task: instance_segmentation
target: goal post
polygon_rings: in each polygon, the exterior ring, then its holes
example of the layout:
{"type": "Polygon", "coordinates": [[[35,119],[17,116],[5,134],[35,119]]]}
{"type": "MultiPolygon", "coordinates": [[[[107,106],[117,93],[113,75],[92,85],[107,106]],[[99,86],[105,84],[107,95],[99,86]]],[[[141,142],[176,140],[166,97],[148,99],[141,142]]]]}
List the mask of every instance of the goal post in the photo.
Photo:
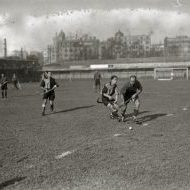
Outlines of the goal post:
{"type": "Polygon", "coordinates": [[[154,79],[157,80],[185,80],[183,79],[188,80],[189,77],[188,68],[186,67],[182,68],[154,68],[154,79]]]}

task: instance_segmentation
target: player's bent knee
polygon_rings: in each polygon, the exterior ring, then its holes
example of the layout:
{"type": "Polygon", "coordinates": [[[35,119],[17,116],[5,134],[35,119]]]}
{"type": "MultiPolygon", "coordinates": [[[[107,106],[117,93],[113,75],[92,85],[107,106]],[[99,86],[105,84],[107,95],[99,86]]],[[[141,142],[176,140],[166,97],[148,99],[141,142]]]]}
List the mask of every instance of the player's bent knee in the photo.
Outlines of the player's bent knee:
{"type": "Polygon", "coordinates": [[[113,105],[109,103],[107,106],[111,111],[116,111],[116,110],[113,105]]]}
{"type": "Polygon", "coordinates": [[[116,104],[115,105],[114,103],[113,108],[117,110],[119,109],[119,106],[116,104]]]}

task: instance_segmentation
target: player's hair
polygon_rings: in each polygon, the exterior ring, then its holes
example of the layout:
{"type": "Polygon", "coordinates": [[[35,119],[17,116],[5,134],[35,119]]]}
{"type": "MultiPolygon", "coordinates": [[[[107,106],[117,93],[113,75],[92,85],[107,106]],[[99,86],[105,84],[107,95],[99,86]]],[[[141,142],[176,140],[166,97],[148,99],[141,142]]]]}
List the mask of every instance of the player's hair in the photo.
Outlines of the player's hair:
{"type": "Polygon", "coordinates": [[[114,78],[118,79],[118,76],[114,75],[112,75],[111,78],[112,81],[114,78]]]}
{"type": "Polygon", "coordinates": [[[131,74],[130,79],[133,78],[136,80],[137,80],[137,79],[136,75],[132,75],[131,74]]]}

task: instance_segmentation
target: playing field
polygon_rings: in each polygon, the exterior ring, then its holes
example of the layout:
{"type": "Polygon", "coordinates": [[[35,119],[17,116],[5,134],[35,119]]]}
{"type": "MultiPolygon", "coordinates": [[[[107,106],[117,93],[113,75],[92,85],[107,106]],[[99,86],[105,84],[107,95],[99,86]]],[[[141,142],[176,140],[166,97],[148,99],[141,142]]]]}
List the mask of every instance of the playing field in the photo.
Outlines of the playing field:
{"type": "MultiPolygon", "coordinates": [[[[130,122],[120,123],[115,120],[109,120],[109,114],[104,106],[95,102],[97,97],[92,88],[93,84],[93,80],[76,80],[72,81],[60,81],[60,88],[57,89],[56,96],[56,108],[55,113],[51,114],[48,106],[47,115],[43,117],[41,115],[41,106],[42,98],[40,94],[39,84],[24,84],[22,92],[14,89],[9,89],[8,100],[0,100],[0,189],[15,189],[19,190],[36,189],[56,189],[95,190],[93,189],[118,190],[141,190],[190,189],[190,82],[185,80],[181,81],[158,81],[146,80],[142,81],[144,89],[141,99],[141,113],[139,116],[144,123],[141,125],[137,125],[130,122]],[[134,130],[128,130],[131,125],[134,130]]],[[[129,106],[128,114],[132,112],[132,106],[129,106]]],[[[120,81],[120,88],[124,81],[120,81]]]]}

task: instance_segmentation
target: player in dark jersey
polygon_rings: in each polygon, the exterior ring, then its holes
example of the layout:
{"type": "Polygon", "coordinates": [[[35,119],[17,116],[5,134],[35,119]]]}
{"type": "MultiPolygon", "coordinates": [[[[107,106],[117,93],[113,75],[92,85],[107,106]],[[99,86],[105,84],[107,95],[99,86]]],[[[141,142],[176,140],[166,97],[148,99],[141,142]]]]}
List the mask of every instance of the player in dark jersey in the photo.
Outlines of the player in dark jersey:
{"type": "Polygon", "coordinates": [[[97,70],[94,74],[94,86],[95,92],[99,94],[98,99],[97,97],[97,102],[99,102],[101,95],[100,91],[101,93],[101,75],[97,70]]]}
{"type": "Polygon", "coordinates": [[[126,110],[127,109],[127,105],[130,101],[134,102],[135,105],[133,118],[136,120],[138,115],[140,106],[139,95],[142,91],[142,86],[140,82],[137,79],[135,75],[131,75],[133,76],[130,76],[130,81],[125,84],[124,85],[121,90],[121,98],[123,102],[122,110],[122,114],[124,118],[126,110]]]}
{"type": "Polygon", "coordinates": [[[117,104],[118,99],[119,91],[117,87],[117,85],[118,77],[114,75],[111,78],[110,82],[106,83],[103,88],[102,91],[102,101],[105,106],[108,107],[111,112],[110,117],[112,118],[116,118],[120,119],[119,118],[118,112],[119,108],[117,104]]]}
{"type": "Polygon", "coordinates": [[[4,74],[1,74],[1,81],[0,81],[2,93],[2,98],[7,98],[7,92],[8,86],[7,88],[8,81],[4,74]]]}
{"type": "Polygon", "coordinates": [[[51,75],[51,72],[44,72],[43,78],[40,85],[44,92],[43,97],[42,112],[42,116],[46,115],[45,114],[45,110],[47,102],[48,98],[50,102],[50,108],[52,112],[54,110],[54,106],[55,92],[54,90],[59,86],[55,80],[51,75]]]}
{"type": "Polygon", "coordinates": [[[19,87],[19,82],[17,77],[15,73],[14,72],[12,79],[12,81],[14,86],[18,91],[19,87]]]}
{"type": "Polygon", "coordinates": [[[97,70],[94,74],[94,85],[95,91],[99,93],[101,88],[101,75],[97,70]]]}

